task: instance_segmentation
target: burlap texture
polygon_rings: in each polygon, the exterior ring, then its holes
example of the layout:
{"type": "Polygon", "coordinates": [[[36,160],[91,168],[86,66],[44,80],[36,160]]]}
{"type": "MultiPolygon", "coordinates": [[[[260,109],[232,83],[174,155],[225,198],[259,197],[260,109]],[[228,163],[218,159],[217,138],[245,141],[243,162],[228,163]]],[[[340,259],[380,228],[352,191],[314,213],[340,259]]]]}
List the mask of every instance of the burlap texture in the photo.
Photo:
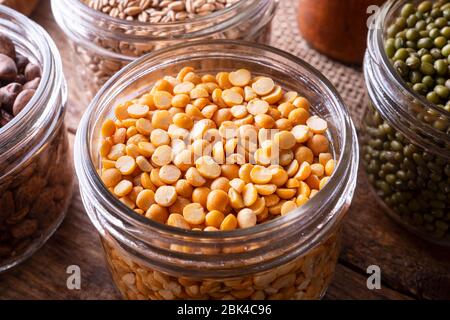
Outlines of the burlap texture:
{"type": "Polygon", "coordinates": [[[359,127],[365,110],[365,89],[363,76],[361,70],[353,67],[347,66],[330,59],[311,48],[302,37],[299,31],[297,21],[297,0],[279,0],[279,7],[273,22],[271,45],[277,48],[288,52],[306,61],[325,75],[333,84],[337,89],[349,109],[356,127],[359,127]]]}

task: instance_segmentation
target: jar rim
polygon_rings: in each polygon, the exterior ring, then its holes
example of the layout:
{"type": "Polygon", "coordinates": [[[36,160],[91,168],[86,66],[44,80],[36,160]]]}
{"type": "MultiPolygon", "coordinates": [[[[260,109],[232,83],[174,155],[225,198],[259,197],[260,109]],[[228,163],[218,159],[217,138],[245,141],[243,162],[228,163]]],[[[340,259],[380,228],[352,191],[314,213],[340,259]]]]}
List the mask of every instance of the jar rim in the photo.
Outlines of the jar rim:
{"type": "MultiPolygon", "coordinates": [[[[237,241],[244,236],[256,236],[273,229],[302,220],[309,212],[310,219],[315,218],[313,213],[315,209],[323,207],[326,200],[336,195],[337,186],[348,194],[340,194],[344,202],[353,196],[354,187],[359,156],[356,131],[347,108],[339,94],[332,84],[317,70],[301,59],[288,53],[272,47],[245,41],[223,40],[217,40],[207,41],[204,40],[180,44],[159,50],[141,57],[125,67],[111,78],[96,95],[82,118],[76,137],[75,148],[75,156],[76,170],[80,180],[80,189],[88,185],[95,190],[100,190],[95,197],[100,201],[105,201],[110,205],[114,205],[110,209],[118,210],[120,218],[137,224],[141,227],[169,233],[171,236],[188,237],[195,239],[218,240],[228,239],[237,241]],[[326,89],[328,94],[332,99],[339,114],[343,140],[341,155],[333,175],[325,187],[312,199],[294,213],[289,214],[251,228],[217,232],[198,232],[190,230],[185,230],[158,223],[140,215],[127,207],[112,195],[103,184],[91,157],[90,145],[90,128],[88,128],[89,121],[95,115],[94,110],[104,102],[101,97],[108,96],[115,89],[123,88],[123,78],[128,75],[127,79],[133,78],[131,73],[146,61],[157,61],[158,57],[168,53],[183,49],[187,52],[192,52],[195,47],[204,45],[213,48],[221,46],[229,46],[270,52],[276,56],[293,62],[310,72],[326,89]],[[349,184],[344,177],[355,180],[349,184]]],[[[331,216],[324,221],[323,227],[335,217],[331,216]]],[[[344,203],[338,203],[342,207],[344,203]]],[[[227,52],[222,52],[226,56],[227,52]]]]}
{"type": "MultiPolygon", "coordinates": [[[[39,131],[46,130],[50,132],[57,126],[62,117],[55,116],[56,113],[62,113],[63,110],[56,110],[58,105],[57,101],[66,99],[65,83],[62,71],[62,62],[57,48],[52,39],[42,27],[24,15],[4,5],[0,5],[0,29],[9,34],[17,44],[32,52],[38,52],[42,61],[39,61],[41,69],[41,80],[35,93],[31,99],[19,114],[14,117],[4,127],[0,128],[0,163],[9,158],[15,149],[27,144],[39,131]],[[57,95],[53,94],[55,89],[61,90],[61,94],[57,95]]],[[[4,175],[2,171],[0,178],[4,175]]]]}

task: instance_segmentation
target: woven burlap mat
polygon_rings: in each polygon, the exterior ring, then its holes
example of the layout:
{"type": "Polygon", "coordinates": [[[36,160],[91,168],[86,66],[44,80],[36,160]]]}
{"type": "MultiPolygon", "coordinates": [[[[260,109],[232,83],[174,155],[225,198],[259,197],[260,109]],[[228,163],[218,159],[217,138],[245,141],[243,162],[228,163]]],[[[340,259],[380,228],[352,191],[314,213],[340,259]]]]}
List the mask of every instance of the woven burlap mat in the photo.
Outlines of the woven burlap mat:
{"type": "Polygon", "coordinates": [[[323,73],[335,86],[341,95],[350,111],[356,126],[359,127],[365,108],[364,98],[365,96],[365,90],[363,76],[361,71],[332,60],[312,49],[302,37],[298,29],[297,20],[297,0],[279,0],[279,7],[273,22],[271,45],[277,48],[288,52],[304,60],[323,73]]]}

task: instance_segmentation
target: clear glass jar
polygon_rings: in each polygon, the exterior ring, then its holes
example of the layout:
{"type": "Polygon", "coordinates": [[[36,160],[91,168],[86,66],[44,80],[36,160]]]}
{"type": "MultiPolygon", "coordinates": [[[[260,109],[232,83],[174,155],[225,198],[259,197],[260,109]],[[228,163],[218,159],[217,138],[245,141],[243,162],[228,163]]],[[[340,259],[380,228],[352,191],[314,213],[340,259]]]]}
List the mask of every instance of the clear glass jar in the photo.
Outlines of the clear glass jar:
{"type": "Polygon", "coordinates": [[[10,37],[16,45],[16,51],[42,67],[41,82],[34,96],[24,109],[5,126],[0,129],[0,272],[9,269],[29,257],[46,242],[63,220],[71,198],[73,187],[73,170],[71,154],[64,122],[65,107],[67,92],[59,52],[49,35],[38,25],[24,16],[4,6],[0,6],[0,32],[10,37]]]}
{"type": "Polygon", "coordinates": [[[161,50],[141,58],[126,67],[110,80],[96,96],[82,120],[76,137],[75,160],[82,198],[88,214],[100,234],[114,281],[125,299],[133,299],[277,299],[317,299],[323,296],[332,277],[340,250],[339,239],[341,222],[351,202],[355,188],[358,163],[358,145],[355,130],[347,109],[336,91],[324,77],[300,59],[274,48],[248,42],[223,40],[188,43],[161,50]],[[311,101],[314,112],[329,121],[330,138],[338,164],[335,173],[326,186],[311,200],[295,212],[255,227],[225,232],[201,232],[181,230],[155,222],[135,213],[114,197],[103,184],[97,172],[100,164],[99,149],[101,125],[106,118],[112,118],[115,104],[137,97],[149,90],[155,81],[165,75],[175,75],[184,66],[192,66],[201,74],[246,68],[259,75],[269,75],[285,89],[297,91],[311,101]]]}
{"type": "Polygon", "coordinates": [[[407,86],[394,69],[384,50],[384,46],[387,27],[392,23],[401,8],[407,1],[387,1],[375,21],[375,28],[369,31],[368,46],[364,66],[365,77],[370,101],[370,105],[365,118],[365,127],[361,135],[362,156],[366,171],[381,204],[389,215],[407,229],[435,243],[446,245],[450,244],[450,113],[441,108],[430,103],[407,86]]]}
{"type": "Polygon", "coordinates": [[[89,7],[78,0],[52,0],[52,10],[57,22],[74,46],[74,50],[85,68],[81,70],[84,83],[93,94],[114,74],[124,66],[138,57],[155,50],[188,41],[207,39],[240,39],[264,43],[268,43],[270,39],[271,22],[276,10],[278,0],[242,0],[229,8],[223,9],[212,14],[180,22],[151,24],[138,21],[127,21],[104,14],[89,7]]]}

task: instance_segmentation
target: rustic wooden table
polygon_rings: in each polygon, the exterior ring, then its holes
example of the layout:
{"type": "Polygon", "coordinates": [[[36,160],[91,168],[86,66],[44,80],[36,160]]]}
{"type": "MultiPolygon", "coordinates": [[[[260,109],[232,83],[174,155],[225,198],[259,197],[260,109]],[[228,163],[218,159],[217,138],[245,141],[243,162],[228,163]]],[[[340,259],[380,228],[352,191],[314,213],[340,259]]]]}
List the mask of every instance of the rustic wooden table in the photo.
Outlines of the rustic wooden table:
{"type": "MultiPolygon", "coordinates": [[[[333,282],[326,295],[325,299],[399,299],[432,298],[450,299],[450,251],[444,248],[433,246],[407,233],[388,218],[377,204],[369,192],[369,185],[365,178],[361,175],[354,201],[344,225],[343,249],[333,282]],[[381,290],[369,290],[366,285],[367,275],[366,271],[369,265],[377,265],[381,268],[382,286],[381,290]]],[[[42,249],[26,262],[10,271],[0,275],[0,299],[116,299],[120,298],[113,285],[103,258],[103,252],[97,235],[84,210],[78,191],[76,190],[68,215],[61,227],[42,249]],[[66,285],[68,275],[65,269],[70,265],[78,265],[81,269],[81,290],[69,290],[66,285]]],[[[64,62],[65,73],[70,89],[67,119],[71,141],[73,140],[78,121],[88,102],[83,97],[83,89],[78,86],[76,64],[73,60],[71,48],[53,20],[48,0],[42,0],[41,4],[32,17],[50,33],[60,49],[64,62]]]]}

